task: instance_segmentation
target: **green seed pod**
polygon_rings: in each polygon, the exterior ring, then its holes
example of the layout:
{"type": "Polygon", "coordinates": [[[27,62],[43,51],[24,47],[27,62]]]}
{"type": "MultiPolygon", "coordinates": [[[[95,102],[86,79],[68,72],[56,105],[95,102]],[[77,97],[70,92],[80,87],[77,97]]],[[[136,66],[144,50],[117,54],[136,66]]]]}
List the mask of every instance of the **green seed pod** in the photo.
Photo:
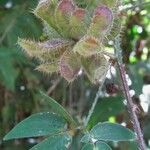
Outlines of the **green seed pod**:
{"type": "Polygon", "coordinates": [[[89,36],[93,36],[98,38],[103,39],[105,34],[110,30],[113,22],[113,14],[112,12],[108,7],[104,6],[98,6],[95,10],[91,25],[90,25],[89,29],[87,33],[89,36]]]}
{"type": "Polygon", "coordinates": [[[41,50],[39,46],[38,42],[33,41],[29,40],[23,39],[18,38],[18,45],[20,45],[27,54],[28,55],[31,57],[37,57],[41,52],[41,50]]]}
{"type": "Polygon", "coordinates": [[[61,0],[58,5],[55,11],[55,18],[56,26],[57,26],[59,31],[61,34],[62,35],[66,37],[70,36],[69,35],[69,29],[68,24],[69,26],[69,20],[71,15],[74,11],[75,10],[75,6],[72,0],[61,0]]]}
{"type": "Polygon", "coordinates": [[[44,73],[49,74],[51,74],[59,71],[59,69],[58,62],[54,62],[52,63],[47,63],[39,65],[36,69],[37,70],[44,73]]]}
{"type": "Polygon", "coordinates": [[[70,18],[69,27],[70,25],[70,34],[71,38],[78,40],[79,39],[86,33],[87,27],[86,23],[85,22],[86,15],[86,11],[85,9],[77,8],[76,9],[73,13],[70,18]]]}
{"type": "Polygon", "coordinates": [[[93,55],[87,58],[81,58],[81,62],[84,70],[88,77],[91,82],[95,84],[98,83],[99,83],[100,80],[103,80],[106,75],[106,71],[107,72],[109,67],[109,63],[107,59],[105,58],[103,54],[96,54],[98,55],[93,55]]]}
{"type": "Polygon", "coordinates": [[[110,8],[113,8],[117,6],[119,0],[99,0],[101,1],[97,4],[105,5],[110,8]]]}
{"type": "Polygon", "coordinates": [[[38,42],[22,39],[18,39],[18,44],[24,49],[27,54],[31,57],[37,58],[41,64],[36,69],[42,72],[50,74],[54,72],[58,72],[69,82],[73,81],[77,76],[79,71],[82,66],[90,81],[95,84],[101,80],[103,80],[109,67],[109,62],[104,56],[107,52],[103,51],[104,47],[104,42],[105,37],[109,38],[109,33],[114,36],[119,33],[116,28],[121,28],[120,22],[121,21],[117,22],[118,16],[113,14],[112,9],[117,11],[117,6],[121,0],[95,0],[97,1],[87,0],[83,1],[83,4],[87,9],[79,8],[73,3],[73,0],[40,0],[38,5],[34,12],[35,15],[43,21],[44,27],[43,42],[38,42]],[[91,14],[94,16],[91,19],[91,14]],[[88,5],[84,5],[85,2],[88,5]]]}
{"type": "Polygon", "coordinates": [[[78,42],[77,43],[74,47],[73,50],[74,52],[79,54],[83,56],[84,57],[88,57],[92,55],[100,52],[102,47],[101,42],[100,44],[99,40],[91,36],[86,36],[83,38],[78,42]]]}
{"type": "Polygon", "coordinates": [[[34,14],[41,19],[49,24],[51,27],[56,28],[55,24],[54,15],[54,11],[57,5],[58,1],[59,0],[41,0],[35,10],[34,9],[34,14]]]}
{"type": "Polygon", "coordinates": [[[30,57],[34,57],[37,58],[43,62],[52,62],[58,60],[61,56],[66,50],[70,49],[70,48],[72,45],[73,44],[72,41],[68,41],[60,39],[54,39],[44,42],[40,43],[42,42],[35,42],[27,40],[21,39],[20,40],[19,38],[18,43],[25,51],[30,57]]]}

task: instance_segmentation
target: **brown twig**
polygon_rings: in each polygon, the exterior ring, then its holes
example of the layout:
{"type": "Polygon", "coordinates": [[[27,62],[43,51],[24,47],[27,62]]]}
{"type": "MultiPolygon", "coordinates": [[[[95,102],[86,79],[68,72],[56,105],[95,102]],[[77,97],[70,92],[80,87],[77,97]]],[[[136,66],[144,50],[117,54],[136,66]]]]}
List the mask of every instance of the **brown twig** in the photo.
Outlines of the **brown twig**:
{"type": "Polygon", "coordinates": [[[140,122],[139,124],[138,118],[136,112],[136,108],[133,102],[129,92],[129,88],[127,83],[126,76],[125,66],[122,64],[120,64],[118,63],[119,70],[123,86],[124,92],[125,98],[126,96],[128,110],[130,114],[130,117],[132,121],[133,127],[136,134],[138,143],[141,150],[146,150],[145,143],[143,138],[143,134],[140,127],[140,122]]]}
{"type": "Polygon", "coordinates": [[[140,150],[146,150],[145,141],[144,143],[143,135],[140,125],[136,112],[136,108],[133,102],[129,91],[129,87],[127,83],[125,67],[123,64],[122,59],[122,51],[120,45],[120,41],[119,37],[117,37],[115,43],[116,43],[115,45],[117,58],[117,62],[118,66],[121,79],[123,87],[125,97],[126,97],[127,102],[127,106],[130,116],[130,118],[132,122],[134,131],[135,131],[140,150]]]}

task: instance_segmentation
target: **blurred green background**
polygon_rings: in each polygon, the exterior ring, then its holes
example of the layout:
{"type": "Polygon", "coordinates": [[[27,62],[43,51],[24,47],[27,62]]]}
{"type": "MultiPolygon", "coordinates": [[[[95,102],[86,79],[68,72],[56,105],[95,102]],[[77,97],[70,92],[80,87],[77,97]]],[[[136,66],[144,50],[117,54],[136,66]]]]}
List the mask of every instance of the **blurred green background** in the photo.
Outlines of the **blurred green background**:
{"type": "MultiPolygon", "coordinates": [[[[76,80],[73,83],[69,84],[57,74],[49,76],[38,72],[34,69],[38,61],[29,59],[17,45],[18,37],[34,39],[37,40],[42,39],[42,23],[32,14],[32,10],[36,7],[38,0],[0,0],[0,149],[5,150],[25,150],[31,147],[31,145],[39,141],[41,139],[32,139],[18,140],[7,142],[2,142],[2,137],[13,127],[19,122],[33,113],[50,109],[38,98],[38,91],[42,90],[55,99],[69,111],[74,116],[81,122],[84,120],[92,103],[98,87],[97,85],[92,85],[84,75],[82,75],[76,80]]],[[[134,102],[139,108],[138,116],[143,130],[146,143],[150,148],[150,0],[124,0],[124,3],[122,7],[127,9],[122,14],[123,29],[121,38],[122,38],[123,59],[126,66],[129,77],[129,84],[131,91],[130,91],[134,102]]],[[[91,119],[91,127],[94,126],[97,122],[106,121],[117,122],[130,128],[132,127],[125,105],[124,98],[122,94],[120,81],[115,69],[112,66],[111,73],[108,73],[101,97],[96,107],[93,115],[91,119]]],[[[111,143],[115,150],[137,150],[135,143],[128,143],[124,142],[119,144],[111,143]]],[[[73,141],[72,149],[76,150],[80,150],[80,135],[76,135],[73,141]]],[[[109,40],[106,48],[111,51],[113,50],[113,41],[109,40]]],[[[84,7],[85,0],[77,0],[80,5],[84,7]]]]}

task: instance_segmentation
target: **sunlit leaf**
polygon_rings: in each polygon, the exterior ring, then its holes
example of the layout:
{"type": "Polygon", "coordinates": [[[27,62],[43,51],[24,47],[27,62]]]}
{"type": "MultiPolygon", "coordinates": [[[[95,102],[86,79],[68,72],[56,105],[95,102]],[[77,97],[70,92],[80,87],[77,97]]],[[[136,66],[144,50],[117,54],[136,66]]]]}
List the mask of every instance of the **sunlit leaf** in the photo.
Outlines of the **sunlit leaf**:
{"type": "Polygon", "coordinates": [[[102,123],[99,123],[91,129],[91,131],[84,136],[81,141],[86,143],[93,140],[94,139],[96,141],[100,140],[105,141],[131,141],[135,140],[135,134],[130,130],[124,127],[119,124],[109,123],[110,122],[106,122],[102,123]]]}

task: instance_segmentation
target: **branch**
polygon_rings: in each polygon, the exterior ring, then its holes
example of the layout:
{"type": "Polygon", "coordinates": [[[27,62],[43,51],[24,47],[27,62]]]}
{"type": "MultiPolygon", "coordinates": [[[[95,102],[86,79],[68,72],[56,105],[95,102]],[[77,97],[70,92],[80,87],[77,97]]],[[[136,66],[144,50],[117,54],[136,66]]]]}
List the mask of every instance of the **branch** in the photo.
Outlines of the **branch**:
{"type": "Polygon", "coordinates": [[[115,43],[116,52],[118,60],[117,62],[122,83],[123,84],[124,94],[126,98],[127,102],[127,106],[130,116],[131,122],[132,120],[133,127],[137,137],[137,141],[139,145],[140,150],[146,150],[146,148],[145,143],[143,138],[143,134],[140,127],[140,122],[139,124],[138,118],[136,112],[136,108],[133,102],[129,91],[129,87],[127,83],[126,74],[125,67],[122,62],[121,58],[122,58],[121,54],[122,54],[120,46],[119,40],[120,39],[116,38],[116,45],[115,43]]]}

